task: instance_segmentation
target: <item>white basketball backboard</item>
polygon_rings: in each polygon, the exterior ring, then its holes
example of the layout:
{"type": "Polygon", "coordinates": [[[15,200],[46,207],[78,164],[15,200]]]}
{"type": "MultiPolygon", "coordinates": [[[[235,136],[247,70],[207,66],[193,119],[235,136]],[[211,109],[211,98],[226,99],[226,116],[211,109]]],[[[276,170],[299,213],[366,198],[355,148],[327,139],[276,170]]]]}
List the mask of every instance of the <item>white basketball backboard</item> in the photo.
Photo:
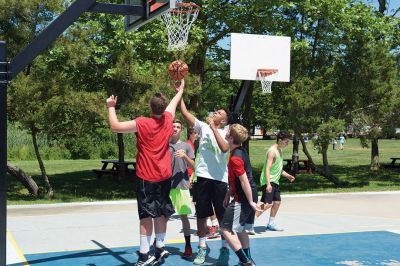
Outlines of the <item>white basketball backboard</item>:
{"type": "Polygon", "coordinates": [[[235,33],[231,33],[231,51],[230,74],[230,79],[247,80],[256,80],[258,69],[277,69],[278,71],[273,77],[273,81],[290,82],[290,53],[291,41],[290,37],[282,36],[273,36],[235,33]]]}

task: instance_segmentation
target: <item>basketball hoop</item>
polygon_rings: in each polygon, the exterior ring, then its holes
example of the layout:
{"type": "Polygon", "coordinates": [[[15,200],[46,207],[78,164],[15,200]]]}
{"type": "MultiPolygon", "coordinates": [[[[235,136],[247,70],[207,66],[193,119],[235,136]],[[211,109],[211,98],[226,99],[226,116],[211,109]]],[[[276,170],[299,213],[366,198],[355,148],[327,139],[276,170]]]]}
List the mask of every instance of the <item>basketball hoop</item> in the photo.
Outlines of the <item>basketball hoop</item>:
{"type": "Polygon", "coordinates": [[[274,75],[279,71],[276,69],[258,69],[257,72],[256,80],[257,80],[261,81],[262,91],[264,93],[270,93],[272,92],[271,89],[274,78],[274,75]]]}
{"type": "Polygon", "coordinates": [[[162,15],[162,18],[167,27],[168,41],[168,50],[180,50],[184,49],[187,44],[188,36],[191,27],[193,23],[196,19],[198,15],[200,8],[199,6],[193,3],[186,3],[176,2],[176,8],[162,15]]]}

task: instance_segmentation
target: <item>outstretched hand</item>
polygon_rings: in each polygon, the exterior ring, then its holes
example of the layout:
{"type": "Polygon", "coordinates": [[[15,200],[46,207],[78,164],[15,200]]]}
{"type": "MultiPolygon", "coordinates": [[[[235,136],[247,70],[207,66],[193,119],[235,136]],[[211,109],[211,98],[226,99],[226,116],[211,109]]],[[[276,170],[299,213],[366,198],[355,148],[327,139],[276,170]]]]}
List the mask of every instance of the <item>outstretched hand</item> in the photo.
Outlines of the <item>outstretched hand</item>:
{"type": "Polygon", "coordinates": [[[107,106],[108,107],[115,107],[117,102],[117,96],[112,95],[106,100],[107,106]]]}
{"type": "Polygon", "coordinates": [[[174,81],[173,84],[174,89],[175,87],[176,92],[180,92],[179,91],[184,89],[184,85],[185,85],[184,79],[183,79],[179,81],[174,81]]]}

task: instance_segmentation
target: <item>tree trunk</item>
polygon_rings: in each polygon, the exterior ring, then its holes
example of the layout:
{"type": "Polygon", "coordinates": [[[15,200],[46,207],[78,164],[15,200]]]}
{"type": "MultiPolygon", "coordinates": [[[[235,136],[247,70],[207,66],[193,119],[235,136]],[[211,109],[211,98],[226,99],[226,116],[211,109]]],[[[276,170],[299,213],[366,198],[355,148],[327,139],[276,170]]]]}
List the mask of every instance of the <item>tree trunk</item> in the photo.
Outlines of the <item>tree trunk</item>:
{"type": "Polygon", "coordinates": [[[327,151],[327,146],[325,149],[325,146],[322,150],[323,166],[324,172],[328,174],[330,174],[330,172],[328,160],[327,151]]]}
{"type": "Polygon", "coordinates": [[[44,164],[40,154],[37,142],[37,130],[33,125],[31,128],[32,139],[34,147],[35,154],[40,168],[42,177],[45,183],[46,188],[48,197],[51,199],[53,196],[54,192],[52,187],[47,176],[44,164]]]}
{"type": "Polygon", "coordinates": [[[290,168],[291,175],[296,176],[298,170],[299,150],[299,138],[298,134],[296,134],[294,135],[293,144],[292,162],[291,170],[290,168]]]}
{"type": "MultiPolygon", "coordinates": [[[[118,147],[118,158],[119,162],[124,162],[124,143],[123,134],[121,133],[117,133],[118,147]]],[[[120,166],[118,170],[118,181],[119,183],[123,183],[125,180],[126,174],[125,167],[120,167],[125,165],[124,164],[119,164],[120,166]]]]}
{"type": "Polygon", "coordinates": [[[371,141],[371,170],[374,171],[378,170],[380,169],[379,156],[379,151],[378,140],[377,138],[373,138],[371,141]]]}
{"type": "Polygon", "coordinates": [[[331,174],[317,167],[314,163],[305,143],[303,138],[300,138],[300,141],[302,145],[303,151],[310,163],[313,171],[314,172],[324,177],[335,184],[335,185],[340,187],[344,185],[344,183],[338,179],[338,178],[331,174]]]}
{"type": "Polygon", "coordinates": [[[385,15],[384,14],[386,10],[386,1],[388,0],[378,0],[379,6],[379,12],[381,15],[385,15]]]}
{"type": "Polygon", "coordinates": [[[21,169],[16,166],[12,165],[7,162],[7,172],[11,175],[17,178],[27,190],[28,190],[31,195],[36,196],[38,195],[38,187],[36,183],[32,178],[32,177],[27,174],[21,169]]]}

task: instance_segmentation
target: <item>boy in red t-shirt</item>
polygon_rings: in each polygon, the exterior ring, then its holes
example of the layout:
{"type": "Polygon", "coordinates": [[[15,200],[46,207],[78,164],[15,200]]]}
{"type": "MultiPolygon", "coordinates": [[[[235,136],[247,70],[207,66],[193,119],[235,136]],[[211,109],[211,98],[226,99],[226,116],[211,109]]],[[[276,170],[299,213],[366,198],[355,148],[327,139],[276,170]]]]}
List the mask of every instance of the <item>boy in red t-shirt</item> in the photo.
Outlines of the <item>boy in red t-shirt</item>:
{"type": "Polygon", "coordinates": [[[117,96],[112,95],[107,100],[108,113],[110,126],[113,132],[122,133],[136,133],[137,139],[136,173],[137,179],[136,193],[140,223],[140,243],[139,258],[135,265],[150,265],[163,260],[169,253],[164,248],[164,242],[166,231],[166,227],[169,216],[174,213],[174,208],[169,197],[171,183],[170,178],[172,173],[171,166],[171,160],[169,146],[169,140],[173,133],[173,120],[177,105],[182,97],[184,86],[184,79],[179,84],[174,85],[177,92],[169,104],[164,96],[157,92],[150,101],[151,113],[151,117],[139,117],[133,120],[121,122],[118,120],[115,109],[117,101],[117,96]],[[155,256],[149,255],[151,237],[153,230],[153,221],[156,238],[155,256]]]}
{"type": "Polygon", "coordinates": [[[228,164],[229,191],[226,195],[224,201],[224,206],[226,208],[222,222],[220,225],[223,235],[229,244],[231,248],[239,258],[239,265],[243,265],[250,266],[255,265],[251,257],[250,250],[249,238],[246,230],[253,228],[254,223],[255,211],[260,209],[256,204],[258,199],[256,183],[253,178],[251,166],[249,157],[246,151],[241,145],[248,137],[248,130],[239,124],[232,124],[226,136],[230,150],[230,158],[228,164]],[[234,199],[229,203],[230,196],[234,199]]]}

